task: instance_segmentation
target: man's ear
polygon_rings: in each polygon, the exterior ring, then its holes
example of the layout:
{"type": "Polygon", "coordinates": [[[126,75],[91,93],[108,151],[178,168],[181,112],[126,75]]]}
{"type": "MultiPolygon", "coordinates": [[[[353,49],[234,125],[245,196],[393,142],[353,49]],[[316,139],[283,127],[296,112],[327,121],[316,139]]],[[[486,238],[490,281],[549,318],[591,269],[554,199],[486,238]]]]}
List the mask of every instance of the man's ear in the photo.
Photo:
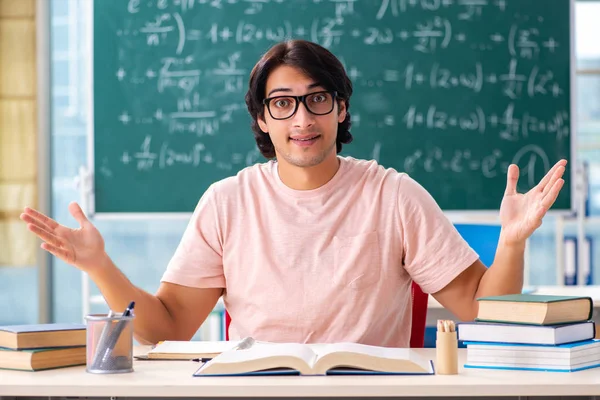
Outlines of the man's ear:
{"type": "Polygon", "coordinates": [[[264,117],[259,117],[261,116],[257,117],[257,121],[260,128],[263,132],[268,133],[268,127],[264,119],[264,117]]]}
{"type": "Polygon", "coordinates": [[[345,120],[346,116],[346,102],[343,100],[338,102],[338,123],[342,123],[345,120]]]}

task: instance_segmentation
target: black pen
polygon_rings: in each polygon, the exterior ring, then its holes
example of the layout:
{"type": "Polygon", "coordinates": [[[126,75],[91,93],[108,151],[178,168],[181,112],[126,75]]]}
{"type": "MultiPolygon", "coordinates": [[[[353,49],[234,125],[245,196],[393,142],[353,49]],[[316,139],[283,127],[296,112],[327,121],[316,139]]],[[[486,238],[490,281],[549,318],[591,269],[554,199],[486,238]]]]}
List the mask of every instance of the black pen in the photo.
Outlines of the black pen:
{"type": "Polygon", "coordinates": [[[133,311],[135,304],[134,300],[133,302],[132,300],[126,309],[123,313],[123,316],[130,316],[132,311],[133,311]]]}

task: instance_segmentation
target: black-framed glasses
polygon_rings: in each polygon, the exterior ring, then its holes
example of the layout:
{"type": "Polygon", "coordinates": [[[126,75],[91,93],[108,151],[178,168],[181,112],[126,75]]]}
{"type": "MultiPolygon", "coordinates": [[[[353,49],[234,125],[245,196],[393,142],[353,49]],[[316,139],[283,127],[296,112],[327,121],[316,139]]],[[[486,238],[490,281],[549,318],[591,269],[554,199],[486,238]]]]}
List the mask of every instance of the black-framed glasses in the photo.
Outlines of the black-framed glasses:
{"type": "Polygon", "coordinates": [[[337,91],[319,91],[299,96],[288,95],[271,97],[263,100],[263,104],[267,107],[269,113],[273,119],[280,120],[291,118],[298,110],[301,101],[308,111],[315,115],[325,115],[331,113],[334,107],[334,102],[337,95],[337,91]]]}

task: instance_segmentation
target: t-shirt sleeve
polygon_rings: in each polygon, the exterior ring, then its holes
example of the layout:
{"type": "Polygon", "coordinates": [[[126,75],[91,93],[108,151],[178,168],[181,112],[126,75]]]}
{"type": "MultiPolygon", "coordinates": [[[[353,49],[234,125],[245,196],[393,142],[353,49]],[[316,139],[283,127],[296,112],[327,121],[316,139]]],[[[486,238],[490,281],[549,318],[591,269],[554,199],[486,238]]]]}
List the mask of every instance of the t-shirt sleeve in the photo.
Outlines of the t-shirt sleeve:
{"type": "Polygon", "coordinates": [[[400,180],[398,197],[399,205],[400,219],[404,248],[404,255],[403,259],[404,267],[415,282],[427,293],[434,293],[442,289],[456,277],[479,258],[478,254],[469,246],[443,212],[434,199],[420,184],[404,173],[400,180]]]}
{"type": "Polygon", "coordinates": [[[222,258],[223,253],[222,236],[220,230],[214,188],[212,185],[200,199],[179,244],[162,277],[161,282],[168,282],[190,287],[203,288],[225,288],[225,281],[222,258]]]}

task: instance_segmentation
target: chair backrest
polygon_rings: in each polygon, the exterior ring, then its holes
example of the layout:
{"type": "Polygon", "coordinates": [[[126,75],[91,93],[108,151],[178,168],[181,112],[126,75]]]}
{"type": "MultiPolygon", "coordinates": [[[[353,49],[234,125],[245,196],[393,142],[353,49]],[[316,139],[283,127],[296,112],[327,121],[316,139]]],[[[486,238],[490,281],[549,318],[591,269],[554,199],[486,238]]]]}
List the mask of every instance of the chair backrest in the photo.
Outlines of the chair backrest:
{"type": "MultiPolygon", "coordinates": [[[[412,306],[412,318],[410,344],[410,348],[421,348],[424,346],[424,342],[426,323],[428,300],[428,294],[422,291],[422,290],[414,281],[411,288],[412,306]]],[[[225,309],[225,339],[229,341],[229,327],[231,322],[231,318],[228,312],[225,309]]]]}
{"type": "Polygon", "coordinates": [[[422,291],[419,285],[412,281],[411,293],[412,297],[412,322],[411,327],[410,348],[422,348],[424,345],[425,334],[428,305],[428,294],[422,291]]]}

